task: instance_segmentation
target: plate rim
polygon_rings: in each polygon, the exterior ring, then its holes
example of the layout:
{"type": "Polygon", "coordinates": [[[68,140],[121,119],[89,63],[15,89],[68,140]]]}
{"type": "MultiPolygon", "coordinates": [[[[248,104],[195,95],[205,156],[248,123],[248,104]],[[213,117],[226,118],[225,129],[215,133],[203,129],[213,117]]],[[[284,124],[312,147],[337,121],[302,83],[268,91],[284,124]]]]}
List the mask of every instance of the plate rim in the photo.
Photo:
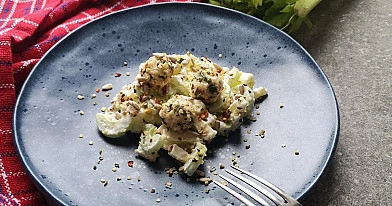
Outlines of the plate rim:
{"type": "Polygon", "coordinates": [[[26,159],[24,152],[25,151],[24,146],[21,142],[21,138],[18,136],[17,131],[18,126],[16,125],[18,108],[21,103],[22,95],[26,88],[28,83],[36,70],[52,51],[59,45],[68,38],[75,33],[78,32],[88,25],[100,20],[109,16],[116,15],[117,13],[128,12],[145,7],[152,7],[170,4],[177,4],[183,6],[194,5],[198,5],[206,8],[210,7],[217,9],[221,9],[236,13],[245,17],[255,19],[266,26],[278,31],[285,36],[303,51],[317,68],[320,73],[327,84],[329,89],[329,92],[333,98],[336,118],[336,123],[334,126],[334,136],[329,138],[330,145],[329,152],[325,153],[326,161],[320,164],[320,170],[314,178],[311,184],[309,184],[308,189],[303,190],[297,197],[299,201],[303,200],[314,188],[314,187],[325,173],[328,167],[331,165],[333,157],[338,145],[340,132],[340,115],[338,102],[332,85],[325,73],[319,65],[303,46],[298,43],[293,37],[260,19],[242,12],[228,8],[201,2],[160,2],[158,3],[150,3],[116,11],[102,16],[88,22],[80,26],[67,34],[57,42],[43,55],[30,72],[23,84],[18,95],[17,96],[12,117],[12,135],[13,141],[17,155],[23,167],[34,184],[40,192],[44,193],[45,200],[50,203],[55,203],[63,205],[68,205],[60,197],[56,196],[52,190],[43,182],[40,179],[32,170],[32,162],[26,159]]]}

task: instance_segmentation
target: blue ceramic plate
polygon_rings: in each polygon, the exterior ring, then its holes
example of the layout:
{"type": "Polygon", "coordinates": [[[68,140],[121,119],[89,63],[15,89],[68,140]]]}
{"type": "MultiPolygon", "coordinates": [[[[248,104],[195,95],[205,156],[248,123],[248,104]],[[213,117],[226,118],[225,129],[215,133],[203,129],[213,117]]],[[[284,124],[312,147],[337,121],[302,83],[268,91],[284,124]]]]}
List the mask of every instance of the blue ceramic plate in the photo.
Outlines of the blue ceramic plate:
{"type": "Polygon", "coordinates": [[[211,177],[220,179],[209,172],[215,169],[220,174],[219,164],[231,165],[234,157],[241,167],[265,178],[283,189],[297,199],[301,199],[316,183],[328,164],[337,144],[339,125],[338,106],[331,86],[323,72],[309,54],[289,36],[260,20],[238,12],[209,5],[196,3],[168,3],[144,6],[115,13],[87,24],[64,38],[44,56],[31,73],[18,98],[13,121],[14,140],[22,162],[33,180],[51,202],[63,205],[216,205],[238,204],[237,200],[213,184],[205,186],[180,174],[169,176],[164,169],[179,165],[164,154],[154,164],[137,157],[133,152],[138,143],[138,135],[130,135],[117,139],[109,139],[102,136],[96,128],[95,115],[104,106],[109,106],[111,98],[124,85],[134,81],[140,63],[146,61],[153,52],[182,53],[189,51],[197,56],[206,56],[220,65],[229,67],[236,66],[255,75],[256,85],[268,88],[269,95],[254,112],[258,121],[245,123],[238,132],[231,134],[229,143],[219,136],[208,146],[212,151],[201,168],[211,177]],[[107,83],[114,83],[110,98],[101,91],[95,99],[90,98],[97,88],[107,83]],[[265,130],[265,137],[256,136],[261,130],[265,130]],[[109,182],[106,186],[100,181],[101,177],[109,182]],[[85,95],[85,100],[78,100],[77,95],[85,95]],[[134,161],[133,167],[128,167],[128,161],[134,161]],[[122,77],[114,77],[116,73],[121,73],[122,77]],[[104,159],[98,164],[100,155],[104,159]],[[117,172],[111,170],[118,165],[117,172]],[[165,185],[171,181],[171,188],[165,185]],[[130,72],[130,77],[124,74],[130,72]]]}

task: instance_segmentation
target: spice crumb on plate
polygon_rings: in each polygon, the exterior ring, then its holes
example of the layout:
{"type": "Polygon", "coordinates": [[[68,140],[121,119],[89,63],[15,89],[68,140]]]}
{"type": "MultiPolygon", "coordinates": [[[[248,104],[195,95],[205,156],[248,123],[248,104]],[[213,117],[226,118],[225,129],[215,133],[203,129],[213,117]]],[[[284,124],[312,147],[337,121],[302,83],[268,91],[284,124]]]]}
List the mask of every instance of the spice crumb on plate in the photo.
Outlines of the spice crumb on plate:
{"type": "Polygon", "coordinates": [[[112,83],[107,83],[109,84],[105,84],[104,87],[103,85],[101,89],[104,91],[111,90],[113,87],[112,83]]]}
{"type": "Polygon", "coordinates": [[[169,188],[172,187],[173,183],[172,185],[172,182],[168,182],[164,185],[169,188]]]}
{"type": "Polygon", "coordinates": [[[85,97],[84,96],[79,94],[77,97],[79,100],[83,100],[85,97]]]}
{"type": "Polygon", "coordinates": [[[135,162],[131,160],[129,161],[128,162],[128,167],[133,167],[134,163],[135,162]]]}

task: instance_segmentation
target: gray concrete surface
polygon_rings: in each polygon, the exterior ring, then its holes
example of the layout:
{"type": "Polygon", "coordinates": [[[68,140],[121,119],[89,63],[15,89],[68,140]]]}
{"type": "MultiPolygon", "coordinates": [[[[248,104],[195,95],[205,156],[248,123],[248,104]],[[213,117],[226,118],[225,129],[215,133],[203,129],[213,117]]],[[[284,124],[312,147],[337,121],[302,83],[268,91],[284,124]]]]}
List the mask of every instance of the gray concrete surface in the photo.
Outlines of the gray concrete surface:
{"type": "Polygon", "coordinates": [[[335,91],[339,106],[341,118],[341,126],[339,143],[335,154],[330,165],[319,182],[303,202],[306,205],[392,205],[392,66],[392,2],[388,0],[369,1],[365,0],[324,0],[309,14],[314,26],[311,30],[304,28],[292,35],[315,59],[327,75],[335,91]]]}

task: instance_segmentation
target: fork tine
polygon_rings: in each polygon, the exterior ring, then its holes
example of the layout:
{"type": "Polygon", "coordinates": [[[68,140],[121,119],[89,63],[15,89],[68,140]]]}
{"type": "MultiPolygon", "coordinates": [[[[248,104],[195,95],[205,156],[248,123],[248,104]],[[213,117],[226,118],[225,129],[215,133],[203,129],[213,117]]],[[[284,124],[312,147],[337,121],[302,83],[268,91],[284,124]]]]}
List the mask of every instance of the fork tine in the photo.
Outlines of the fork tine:
{"type": "MultiPolygon", "coordinates": [[[[284,199],[286,203],[296,203],[297,205],[301,205],[296,200],[289,195],[284,192],[281,189],[269,182],[260,177],[253,174],[237,167],[231,166],[234,169],[253,178],[266,186],[275,192],[282,198],[284,199]]],[[[275,204],[279,204],[276,202],[277,200],[274,196],[275,200],[271,199],[275,204]]],[[[257,189],[256,187],[255,189],[257,189]]]]}
{"type": "MultiPolygon", "coordinates": [[[[234,186],[242,191],[250,197],[252,198],[262,205],[268,206],[267,205],[269,204],[259,196],[253,192],[241,185],[231,179],[219,174],[217,175],[227,182],[234,186]]],[[[238,195],[242,197],[240,200],[242,201],[243,196],[234,191],[232,192],[234,192],[238,194],[238,195]]],[[[238,198],[240,198],[236,195],[233,195],[238,198]]],[[[225,188],[229,189],[231,188],[227,187],[225,188]]],[[[252,205],[254,204],[252,203],[251,203],[252,205]]]]}
{"type": "Polygon", "coordinates": [[[214,183],[232,195],[238,199],[246,205],[249,206],[255,206],[255,205],[243,196],[226,186],[219,182],[215,180],[212,180],[214,183]]]}
{"type": "MultiPolygon", "coordinates": [[[[226,172],[237,178],[246,183],[261,193],[272,201],[276,204],[279,205],[280,201],[273,195],[268,191],[258,185],[254,182],[246,178],[245,177],[235,173],[233,171],[226,169],[225,170],[226,172]]],[[[264,182],[266,182],[265,179],[264,182]]]]}

